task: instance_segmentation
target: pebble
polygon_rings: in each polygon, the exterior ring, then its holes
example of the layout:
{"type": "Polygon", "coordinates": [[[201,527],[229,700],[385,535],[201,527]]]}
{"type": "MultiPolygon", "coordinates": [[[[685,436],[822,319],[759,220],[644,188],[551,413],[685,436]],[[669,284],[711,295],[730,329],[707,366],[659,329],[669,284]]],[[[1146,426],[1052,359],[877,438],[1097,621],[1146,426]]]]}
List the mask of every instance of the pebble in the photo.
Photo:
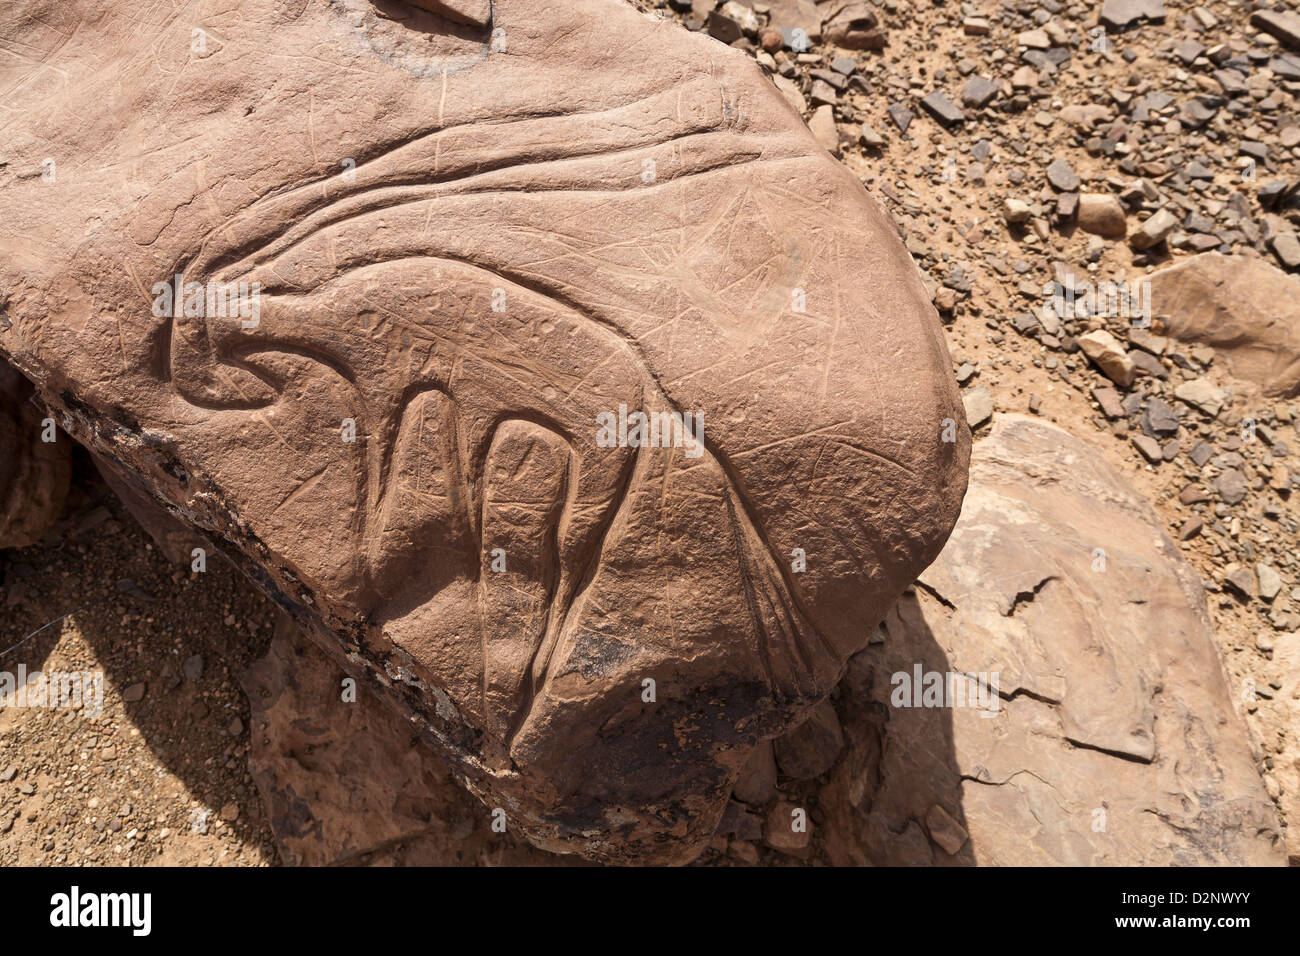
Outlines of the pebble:
{"type": "Polygon", "coordinates": [[[1108,194],[1082,193],[1079,197],[1076,219],[1079,228],[1089,233],[1108,238],[1123,238],[1127,230],[1127,223],[1123,207],[1116,196],[1108,194]]]}
{"type": "Polygon", "coordinates": [[[1071,166],[1069,162],[1061,158],[1056,158],[1048,166],[1045,173],[1051,186],[1059,192],[1074,193],[1081,187],[1081,181],[1071,166]]]}

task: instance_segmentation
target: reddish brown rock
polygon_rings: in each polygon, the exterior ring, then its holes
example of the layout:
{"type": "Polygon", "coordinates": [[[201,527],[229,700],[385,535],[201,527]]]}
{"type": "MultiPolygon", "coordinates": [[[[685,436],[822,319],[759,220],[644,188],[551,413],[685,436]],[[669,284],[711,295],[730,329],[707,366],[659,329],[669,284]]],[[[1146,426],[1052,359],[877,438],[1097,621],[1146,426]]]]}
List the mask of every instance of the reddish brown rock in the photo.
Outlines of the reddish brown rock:
{"type": "Polygon", "coordinates": [[[1183,341],[1210,345],[1227,358],[1235,375],[1261,385],[1268,394],[1288,397],[1300,394],[1300,281],[1255,256],[1225,256],[1218,253],[1203,253],[1149,275],[1152,314],[1164,324],[1164,333],[1183,341]]]}
{"type": "Polygon", "coordinates": [[[541,846],[613,861],[686,861],[710,838],[754,741],[778,735],[828,692],[881,615],[941,547],[961,503],[969,442],[939,325],[916,269],[884,213],[820,146],[752,59],[612,0],[495,2],[487,24],[411,8],[398,20],[367,5],[243,0],[192,23],[141,0],[125,0],[107,17],[88,1],[18,0],[7,21],[27,60],[62,76],[57,93],[33,83],[12,91],[0,201],[0,289],[9,299],[0,346],[95,453],[118,463],[171,512],[191,522],[454,763],[457,778],[541,846]],[[637,441],[640,412],[656,414],[651,444],[637,441]]]}
{"type": "Polygon", "coordinates": [[[292,866],[367,864],[436,866],[564,864],[568,859],[536,850],[507,830],[494,829],[492,812],[455,783],[441,759],[422,742],[411,724],[363,688],[348,684],[346,674],[283,615],[267,654],[241,676],[250,706],[252,748],[248,766],[261,794],[283,863],[292,866]]]}
{"type": "Polygon", "coordinates": [[[34,544],[58,518],[63,508],[69,486],[71,440],[57,430],[52,419],[33,402],[33,389],[24,378],[0,359],[0,548],[19,548],[34,544]]]}
{"type": "Polygon", "coordinates": [[[1035,865],[1280,864],[1286,859],[1274,806],[1265,790],[1219,656],[1198,577],[1165,532],[1152,508],[1090,448],[1061,429],[1031,418],[1003,415],[974,450],[969,490],[958,525],[940,557],[884,621],[884,640],[854,656],[837,699],[847,745],[820,797],[822,842],[837,863],[1035,865]],[[924,821],[929,840],[907,835],[914,821],[924,821]]]}

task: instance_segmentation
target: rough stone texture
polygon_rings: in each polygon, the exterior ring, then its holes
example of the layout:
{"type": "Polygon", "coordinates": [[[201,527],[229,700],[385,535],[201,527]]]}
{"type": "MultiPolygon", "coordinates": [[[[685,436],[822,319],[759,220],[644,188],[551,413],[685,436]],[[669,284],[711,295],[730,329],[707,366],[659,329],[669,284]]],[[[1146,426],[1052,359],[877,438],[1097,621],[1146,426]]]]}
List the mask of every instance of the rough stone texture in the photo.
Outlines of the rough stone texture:
{"type": "Polygon", "coordinates": [[[344,673],[285,616],[281,617],[267,654],[240,678],[249,700],[253,733],[249,769],[260,791],[284,864],[292,866],[348,865],[562,864],[571,859],[537,850],[510,834],[493,831],[491,813],[454,781],[443,761],[421,742],[412,725],[361,687],[348,702],[343,700],[344,673]]]}
{"type": "Polygon", "coordinates": [[[1089,447],[1057,427],[1021,416],[998,416],[990,436],[974,448],[970,486],[959,522],[941,556],[884,621],[884,640],[853,657],[837,700],[847,745],[821,797],[824,842],[837,863],[1033,865],[1277,864],[1285,861],[1276,815],[1256,769],[1244,726],[1234,711],[1199,582],[1147,503],[1089,447]],[[998,708],[894,706],[895,674],[911,674],[918,665],[925,671],[971,674],[987,683],[998,674],[998,708]]]}
{"type": "MultiPolygon", "coordinates": [[[[1280,785],[1282,809],[1288,820],[1300,820],[1300,630],[1278,635],[1273,653],[1273,659],[1282,678],[1282,686],[1273,693],[1271,699],[1261,701],[1261,706],[1272,708],[1284,715],[1283,725],[1286,729],[1280,752],[1274,762],[1274,772],[1280,785]]],[[[1300,827],[1292,825],[1287,828],[1287,851],[1291,865],[1300,865],[1300,827]]]]}
{"type": "Polygon", "coordinates": [[[20,0],[7,11],[10,39],[26,50],[5,118],[7,172],[0,182],[0,292],[9,300],[0,347],[64,412],[74,437],[126,468],[164,505],[202,530],[355,674],[370,681],[455,763],[458,778],[544,847],[618,861],[685,861],[709,838],[755,739],[778,735],[827,694],[876,621],[941,547],[962,499],[969,439],[934,307],[892,225],[854,177],[821,149],[780,94],[746,55],[610,0],[501,0],[481,28],[390,3],[247,0],[210,12],[201,27],[143,0],[114,5],[20,0]],[[620,410],[702,414],[703,447],[602,447],[595,422],[620,410]],[[260,283],[259,316],[151,315],[157,286],[178,273],[192,283],[260,283]]]}
{"type": "Polygon", "coordinates": [[[26,547],[36,542],[59,517],[67,495],[71,471],[70,456],[72,443],[66,435],[56,431],[54,442],[42,441],[46,413],[32,403],[33,390],[29,382],[0,359],[0,548],[26,547]]]}
{"type": "Polygon", "coordinates": [[[1210,345],[1227,358],[1235,375],[1260,384],[1269,395],[1290,396],[1300,395],[1300,282],[1259,257],[1222,255],[1213,252],[1200,254],[1174,266],[1159,270],[1149,275],[1152,314],[1164,324],[1164,333],[1180,340],[1210,345]]]}

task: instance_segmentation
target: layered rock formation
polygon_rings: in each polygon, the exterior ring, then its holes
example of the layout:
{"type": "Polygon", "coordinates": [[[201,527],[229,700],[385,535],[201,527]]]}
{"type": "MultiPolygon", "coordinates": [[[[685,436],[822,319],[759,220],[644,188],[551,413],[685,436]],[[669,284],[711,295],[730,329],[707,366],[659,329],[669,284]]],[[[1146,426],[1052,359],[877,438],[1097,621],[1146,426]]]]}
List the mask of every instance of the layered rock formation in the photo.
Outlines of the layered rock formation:
{"type": "Polygon", "coordinates": [[[8,18],[30,56],[15,81],[0,194],[0,292],[8,301],[0,347],[107,468],[216,541],[341,664],[379,690],[453,765],[458,778],[542,846],[608,860],[684,861],[709,838],[753,742],[780,732],[827,694],[876,621],[942,546],[964,492],[968,439],[936,316],[909,257],[880,209],[818,145],[775,89],[743,55],[610,0],[500,0],[484,15],[480,4],[247,0],[198,16],[131,0],[116,5],[18,0],[8,18]]]}

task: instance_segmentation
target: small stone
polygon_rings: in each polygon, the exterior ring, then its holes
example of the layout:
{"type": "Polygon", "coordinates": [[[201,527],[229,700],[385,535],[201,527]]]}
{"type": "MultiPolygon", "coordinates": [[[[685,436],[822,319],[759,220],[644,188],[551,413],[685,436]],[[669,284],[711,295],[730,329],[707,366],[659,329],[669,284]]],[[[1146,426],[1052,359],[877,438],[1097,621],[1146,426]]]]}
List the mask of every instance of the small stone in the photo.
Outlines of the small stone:
{"type": "Polygon", "coordinates": [[[961,98],[963,105],[974,108],[984,108],[999,92],[999,85],[991,80],[982,76],[972,76],[962,88],[961,98]]]}
{"type": "Polygon", "coordinates": [[[1284,45],[1292,49],[1300,49],[1300,15],[1292,11],[1263,10],[1254,12],[1250,19],[1250,24],[1274,37],[1284,45]]]}
{"type": "Polygon", "coordinates": [[[1163,0],[1105,0],[1099,16],[1100,22],[1106,26],[1118,29],[1123,29],[1141,20],[1164,21],[1165,11],[1163,0]]]}
{"type": "Polygon", "coordinates": [[[1027,222],[1032,214],[1032,210],[1028,203],[1016,198],[1006,198],[1003,203],[1002,210],[1005,221],[1010,224],[1021,224],[1027,222]]]}
{"type": "Polygon", "coordinates": [[[141,682],[128,686],[123,693],[123,700],[128,703],[135,703],[141,701],[144,697],[147,689],[145,683],[141,682]]]}
{"type": "Polygon", "coordinates": [[[1149,463],[1158,464],[1164,460],[1160,444],[1154,439],[1141,434],[1131,436],[1132,443],[1149,463]]]}
{"type": "Polygon", "coordinates": [[[1198,409],[1213,417],[1217,416],[1222,409],[1225,399],[1223,392],[1213,386],[1205,378],[1198,378],[1179,384],[1174,390],[1174,395],[1181,401],[1198,409]]]}
{"type": "Polygon", "coordinates": [[[837,92],[830,84],[820,79],[815,79],[812,84],[809,94],[809,98],[815,106],[834,106],[838,100],[837,92]]]}
{"type": "Polygon", "coordinates": [[[771,742],[764,740],[755,748],[733,788],[733,794],[739,801],[756,806],[764,805],[776,795],[777,771],[771,742]]]}
{"type": "Polygon", "coordinates": [[[1256,582],[1254,575],[1250,568],[1235,564],[1231,564],[1225,570],[1223,583],[1226,588],[1245,600],[1251,600],[1255,595],[1256,582]]]}
{"type": "Polygon", "coordinates": [[[1164,401],[1157,397],[1153,397],[1148,403],[1143,416],[1144,429],[1156,435],[1168,436],[1176,433],[1180,425],[1180,421],[1176,411],[1164,401]]]}
{"type": "Polygon", "coordinates": [[[1121,343],[1107,330],[1096,330],[1078,337],[1076,341],[1083,352],[1105,375],[1123,388],[1130,388],[1136,375],[1136,367],[1121,343]]]}
{"type": "Polygon", "coordinates": [[[1048,166],[1046,172],[1047,178],[1051,186],[1059,192],[1073,193],[1079,189],[1081,182],[1070,164],[1064,159],[1056,158],[1048,166]]]}
{"type": "Polygon", "coordinates": [[[1076,220],[1079,228],[1089,233],[1108,238],[1123,238],[1127,230],[1127,224],[1123,207],[1116,196],[1109,194],[1082,193],[1079,198],[1076,220]]]}
{"type": "Polygon", "coordinates": [[[920,105],[944,127],[950,127],[965,121],[965,115],[959,107],[955,104],[941,91],[934,91],[921,100],[920,105]]]}
{"type": "Polygon", "coordinates": [[[869,125],[864,124],[860,130],[859,141],[862,146],[873,149],[877,149],[883,146],[885,141],[883,137],[869,125]]]}
{"type": "Polygon", "coordinates": [[[1276,257],[1283,266],[1291,271],[1300,267],[1300,240],[1293,231],[1279,231],[1270,241],[1270,245],[1276,257]]]}
{"type": "Polygon", "coordinates": [[[1258,563],[1255,568],[1257,577],[1260,597],[1267,601],[1271,601],[1276,598],[1282,587],[1282,579],[1276,570],[1268,564],[1258,563]]]}
{"type": "Polygon", "coordinates": [[[993,403],[990,390],[982,385],[962,392],[962,398],[969,428],[974,429],[990,419],[993,413],[993,403]]]}
{"type": "Polygon", "coordinates": [[[1107,418],[1113,420],[1126,418],[1126,413],[1121,401],[1119,394],[1115,389],[1104,386],[1099,386],[1092,389],[1092,394],[1107,418]]]}
{"type": "Polygon", "coordinates": [[[1163,207],[1150,217],[1130,236],[1129,241],[1132,248],[1139,251],[1149,249],[1163,242],[1178,225],[1178,219],[1163,207]]]}
{"type": "Polygon", "coordinates": [[[966,17],[963,21],[963,30],[966,35],[975,36],[983,36],[988,34],[990,30],[990,24],[988,19],[981,17],[966,17]]]}
{"type": "Polygon", "coordinates": [[[0,782],[4,783],[8,783],[13,781],[17,775],[18,769],[15,765],[10,765],[2,772],[0,772],[0,782]]]}
{"type": "Polygon", "coordinates": [[[900,133],[905,133],[912,120],[914,115],[907,107],[900,103],[894,103],[889,106],[886,111],[891,120],[896,126],[900,133]]]}
{"type": "Polygon", "coordinates": [[[1047,50],[1052,45],[1048,35],[1042,29],[1036,29],[1023,32],[1018,35],[1017,40],[1018,45],[1033,49],[1047,50]]]}
{"type": "Polygon", "coordinates": [[[718,835],[729,836],[742,841],[755,841],[762,838],[763,820],[758,815],[753,813],[743,804],[735,800],[730,800],[726,806],[717,830],[718,835]]]}
{"type": "Polygon", "coordinates": [[[1230,468],[1224,470],[1215,480],[1215,488],[1224,503],[1230,505],[1238,504],[1244,499],[1248,489],[1246,482],[1241,472],[1236,469],[1230,468]]]}
{"type": "Polygon", "coordinates": [[[808,123],[809,127],[818,143],[832,153],[839,152],[839,136],[834,119],[833,108],[828,105],[822,105],[817,108],[808,123]]]}
{"type": "Polygon", "coordinates": [[[774,54],[782,48],[784,40],[783,35],[780,30],[770,27],[765,27],[759,34],[759,44],[764,51],[770,54],[774,54]]]}
{"type": "Polygon", "coordinates": [[[1204,529],[1204,520],[1199,516],[1194,515],[1188,518],[1184,523],[1179,533],[1180,540],[1185,541],[1189,540],[1197,536],[1204,529]]]}
{"type": "Polygon", "coordinates": [[[730,45],[743,37],[744,32],[740,24],[718,11],[713,11],[708,14],[706,28],[709,35],[723,43],[730,45]]]}
{"type": "Polygon", "coordinates": [[[811,823],[807,820],[807,811],[786,801],[779,801],[774,805],[765,818],[763,830],[763,839],[767,845],[780,851],[798,853],[809,846],[811,838],[811,823]]]}

